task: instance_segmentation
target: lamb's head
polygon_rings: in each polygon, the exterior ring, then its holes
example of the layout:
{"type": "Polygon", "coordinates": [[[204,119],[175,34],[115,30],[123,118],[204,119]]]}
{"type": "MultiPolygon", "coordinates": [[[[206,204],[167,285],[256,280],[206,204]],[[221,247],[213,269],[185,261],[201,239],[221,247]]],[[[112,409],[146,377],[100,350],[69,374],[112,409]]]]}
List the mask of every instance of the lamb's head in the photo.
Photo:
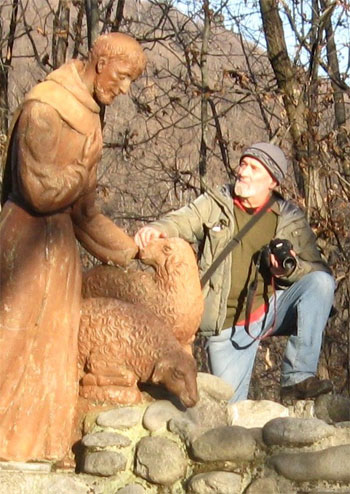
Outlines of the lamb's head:
{"type": "Polygon", "coordinates": [[[159,238],[151,241],[147,246],[140,250],[139,257],[145,264],[152,265],[158,273],[162,273],[169,274],[177,272],[181,269],[185,272],[193,269],[197,272],[197,267],[196,258],[193,250],[189,243],[182,239],[177,237],[170,238],[159,238]]]}
{"type": "Polygon", "coordinates": [[[192,407],[198,402],[197,375],[197,366],[194,358],[181,348],[168,353],[157,362],[156,362],[151,381],[157,384],[162,384],[171,392],[178,397],[187,408],[192,407]]]}

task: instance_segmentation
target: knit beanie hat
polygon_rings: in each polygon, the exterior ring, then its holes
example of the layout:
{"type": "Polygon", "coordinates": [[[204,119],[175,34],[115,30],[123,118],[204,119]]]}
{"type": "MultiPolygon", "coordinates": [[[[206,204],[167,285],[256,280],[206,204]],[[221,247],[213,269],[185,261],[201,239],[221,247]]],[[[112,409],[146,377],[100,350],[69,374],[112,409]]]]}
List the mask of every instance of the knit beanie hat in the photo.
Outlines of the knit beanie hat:
{"type": "Polygon", "coordinates": [[[240,160],[242,160],[244,156],[249,156],[255,158],[261,162],[268,170],[271,174],[277,181],[279,183],[286,177],[288,165],[286,158],[282,150],[277,146],[269,143],[261,142],[253,145],[245,149],[241,156],[240,160]]]}

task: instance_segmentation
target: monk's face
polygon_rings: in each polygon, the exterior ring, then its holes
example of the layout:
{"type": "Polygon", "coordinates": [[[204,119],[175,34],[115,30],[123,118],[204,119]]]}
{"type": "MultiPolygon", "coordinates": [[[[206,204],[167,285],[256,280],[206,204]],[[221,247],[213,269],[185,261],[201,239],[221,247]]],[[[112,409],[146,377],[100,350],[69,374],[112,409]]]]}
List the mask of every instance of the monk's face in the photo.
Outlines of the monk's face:
{"type": "Polygon", "coordinates": [[[109,59],[105,57],[101,57],[97,64],[95,83],[94,90],[95,96],[99,102],[106,105],[110,105],[116,96],[127,93],[131,84],[139,75],[136,67],[129,60],[122,60],[117,58],[109,59]]]}

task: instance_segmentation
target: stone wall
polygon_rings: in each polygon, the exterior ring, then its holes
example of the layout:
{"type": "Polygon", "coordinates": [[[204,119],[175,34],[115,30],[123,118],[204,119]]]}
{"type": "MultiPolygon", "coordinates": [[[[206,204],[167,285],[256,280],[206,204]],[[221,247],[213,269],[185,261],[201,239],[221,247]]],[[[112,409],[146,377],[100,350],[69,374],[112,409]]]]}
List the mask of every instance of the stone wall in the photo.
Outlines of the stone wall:
{"type": "Polygon", "coordinates": [[[311,494],[350,493],[350,399],[338,396],[324,396],[315,401],[300,401],[290,407],[267,401],[245,401],[235,405],[227,404],[233,391],[216,377],[200,373],[198,377],[200,401],[194,408],[185,410],[172,398],[152,399],[149,390],[142,405],[130,407],[120,407],[88,414],[84,424],[84,431],[78,463],[80,473],[52,471],[50,464],[27,464],[1,463],[0,468],[0,494],[195,494],[311,494]]]}

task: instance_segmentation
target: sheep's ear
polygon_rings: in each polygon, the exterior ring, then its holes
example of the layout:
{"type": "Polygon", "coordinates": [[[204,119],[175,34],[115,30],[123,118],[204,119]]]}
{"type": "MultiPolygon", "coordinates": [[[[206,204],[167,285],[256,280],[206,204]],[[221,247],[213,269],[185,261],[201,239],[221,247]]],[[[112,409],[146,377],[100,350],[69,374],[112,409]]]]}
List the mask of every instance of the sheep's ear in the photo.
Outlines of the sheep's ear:
{"type": "Polygon", "coordinates": [[[167,271],[168,272],[173,272],[178,269],[178,267],[182,264],[182,260],[180,256],[174,251],[172,249],[172,253],[170,255],[169,254],[165,260],[165,264],[164,264],[167,271]]]}

